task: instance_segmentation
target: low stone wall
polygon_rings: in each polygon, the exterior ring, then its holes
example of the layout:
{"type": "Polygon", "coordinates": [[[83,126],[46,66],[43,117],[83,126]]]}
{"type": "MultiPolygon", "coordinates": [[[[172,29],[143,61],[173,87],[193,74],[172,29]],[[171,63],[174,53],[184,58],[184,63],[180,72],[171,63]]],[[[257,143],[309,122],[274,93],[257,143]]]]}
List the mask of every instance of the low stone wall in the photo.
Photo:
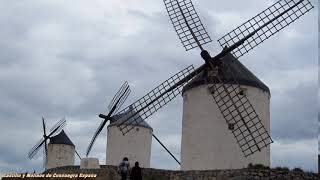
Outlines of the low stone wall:
{"type": "MultiPolygon", "coordinates": [[[[272,170],[250,169],[228,170],[217,170],[195,171],[181,171],[165,170],[146,168],[148,169],[143,169],[143,180],[320,180],[320,175],[313,173],[300,172],[286,171],[272,170]]],[[[79,166],[72,166],[68,167],[63,167],[51,169],[44,172],[43,174],[54,174],[58,175],[73,174],[78,175],[78,177],[74,177],[56,178],[57,177],[35,178],[38,179],[54,180],[61,179],[85,179],[85,177],[79,177],[80,174],[84,174],[88,175],[92,174],[96,174],[98,176],[96,178],[92,178],[88,177],[87,179],[106,180],[120,180],[120,177],[117,172],[117,167],[113,166],[101,166],[101,169],[80,169],[79,166]]],[[[3,178],[3,180],[10,179],[22,179],[20,178],[3,178]]],[[[23,178],[26,179],[32,179],[30,178],[23,178]]]]}

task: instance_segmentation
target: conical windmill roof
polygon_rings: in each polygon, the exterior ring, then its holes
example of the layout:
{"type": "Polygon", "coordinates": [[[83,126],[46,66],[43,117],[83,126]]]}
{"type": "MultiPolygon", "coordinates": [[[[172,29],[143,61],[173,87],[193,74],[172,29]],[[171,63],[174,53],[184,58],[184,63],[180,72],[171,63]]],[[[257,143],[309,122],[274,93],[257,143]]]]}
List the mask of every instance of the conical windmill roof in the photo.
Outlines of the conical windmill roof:
{"type": "MultiPolygon", "coordinates": [[[[112,117],[114,119],[112,120],[111,120],[109,125],[107,127],[116,126],[120,124],[126,120],[125,117],[127,117],[134,113],[136,113],[135,112],[131,106],[130,106],[128,110],[129,111],[122,112],[124,113],[117,114],[112,117]]],[[[131,125],[131,122],[125,122],[124,125],[128,124],[129,125],[138,126],[148,128],[152,130],[153,130],[151,126],[146,122],[143,120],[139,114],[134,115],[137,117],[136,121],[140,123],[136,124],[138,123],[134,122],[131,125]]]]}
{"type": "MultiPolygon", "coordinates": [[[[240,85],[245,85],[255,87],[267,92],[270,94],[270,91],[268,87],[259,79],[249,70],[236,58],[230,53],[229,53],[221,60],[230,67],[230,71],[235,75],[237,80],[240,85]]],[[[202,71],[183,88],[182,93],[195,87],[206,84],[215,83],[219,83],[217,82],[212,82],[212,80],[207,81],[206,75],[207,74],[202,71]]],[[[226,78],[221,80],[225,83],[231,83],[233,82],[231,77],[232,77],[230,73],[229,74],[225,74],[226,78]]],[[[225,71],[222,67],[222,72],[227,72],[229,71],[225,71]]]]}
{"type": "Polygon", "coordinates": [[[64,131],[63,129],[59,134],[50,138],[50,140],[49,144],[63,144],[68,145],[75,146],[69,138],[64,131]]]}

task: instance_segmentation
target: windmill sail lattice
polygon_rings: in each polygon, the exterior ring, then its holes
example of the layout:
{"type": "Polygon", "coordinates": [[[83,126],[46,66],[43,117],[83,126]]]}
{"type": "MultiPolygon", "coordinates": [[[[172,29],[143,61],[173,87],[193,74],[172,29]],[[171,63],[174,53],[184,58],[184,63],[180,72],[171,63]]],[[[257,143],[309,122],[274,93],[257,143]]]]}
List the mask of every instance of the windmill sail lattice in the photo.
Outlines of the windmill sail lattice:
{"type": "Polygon", "coordinates": [[[185,84],[198,72],[194,71],[194,67],[191,65],[186,68],[171,77],[155,88],[147,94],[118,113],[129,112],[135,112],[133,113],[128,113],[131,115],[124,121],[118,125],[123,134],[127,133],[135,127],[131,125],[135,125],[140,123],[147,118],[153,114],[173,99],[179,94],[180,94],[183,86],[185,84]]]}
{"type": "Polygon", "coordinates": [[[241,45],[233,51],[233,55],[238,58],[242,56],[263,42],[267,39],[287,26],[295,21],[300,17],[312,9],[313,7],[309,0],[280,0],[274,4],[251,19],[247,21],[235,29],[231,31],[218,40],[218,41],[222,48],[231,46],[240,40],[256,30],[262,27],[264,27],[257,31],[253,36],[248,39],[241,45]],[[268,25],[264,26],[268,21],[272,21],[268,25]]]}
{"type": "Polygon", "coordinates": [[[88,156],[92,148],[94,143],[95,143],[96,139],[102,130],[105,125],[107,121],[105,120],[101,121],[101,122],[94,134],[94,136],[93,136],[91,141],[90,142],[86,151],[86,156],[88,156]]]}
{"type": "Polygon", "coordinates": [[[204,44],[208,43],[212,41],[209,35],[203,25],[193,5],[191,0],[164,0],[164,2],[167,12],[181,42],[186,50],[187,51],[191,49],[195,48],[204,44]],[[192,31],[189,30],[192,29],[192,31]]]}
{"type": "Polygon", "coordinates": [[[39,150],[42,145],[43,145],[45,140],[43,139],[45,138],[43,138],[39,140],[33,147],[29,152],[28,154],[28,158],[31,159],[34,157],[39,150]]]}
{"type": "Polygon", "coordinates": [[[230,67],[226,64],[222,63],[221,67],[219,72],[212,76],[208,78],[212,78],[211,82],[218,82],[207,86],[215,102],[233,134],[245,157],[246,157],[260,150],[268,145],[273,142],[268,132],[263,125],[259,117],[246,95],[241,93],[240,85],[236,79],[236,74],[231,71],[230,67]],[[227,79],[227,75],[229,80],[228,84],[224,83],[223,80],[227,79]]]}
{"type": "Polygon", "coordinates": [[[113,114],[116,114],[119,109],[123,104],[131,92],[131,90],[130,89],[127,81],[125,81],[125,82],[120,88],[113,98],[108,106],[108,110],[111,111],[114,106],[116,105],[116,107],[114,111],[113,110],[113,114]]]}
{"type": "Polygon", "coordinates": [[[53,135],[59,133],[66,125],[66,120],[67,119],[63,118],[53,126],[50,130],[50,134],[53,135]],[[52,133],[53,132],[55,133],[52,133]]]}

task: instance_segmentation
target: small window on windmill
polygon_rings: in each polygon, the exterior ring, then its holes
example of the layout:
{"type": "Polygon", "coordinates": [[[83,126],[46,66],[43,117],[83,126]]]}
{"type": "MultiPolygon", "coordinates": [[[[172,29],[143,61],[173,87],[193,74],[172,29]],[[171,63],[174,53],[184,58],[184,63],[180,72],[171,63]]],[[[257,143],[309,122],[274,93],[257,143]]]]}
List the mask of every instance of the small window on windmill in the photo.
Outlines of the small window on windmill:
{"type": "Polygon", "coordinates": [[[137,126],[136,131],[139,131],[139,128],[137,126]]]}
{"type": "Polygon", "coordinates": [[[208,88],[210,94],[214,94],[215,93],[215,89],[214,85],[209,85],[208,88]]]}
{"type": "Polygon", "coordinates": [[[228,123],[228,129],[232,131],[234,130],[234,127],[235,123],[228,123]]]}
{"type": "Polygon", "coordinates": [[[247,88],[241,87],[240,86],[239,95],[243,96],[246,95],[247,95],[247,88]]]}

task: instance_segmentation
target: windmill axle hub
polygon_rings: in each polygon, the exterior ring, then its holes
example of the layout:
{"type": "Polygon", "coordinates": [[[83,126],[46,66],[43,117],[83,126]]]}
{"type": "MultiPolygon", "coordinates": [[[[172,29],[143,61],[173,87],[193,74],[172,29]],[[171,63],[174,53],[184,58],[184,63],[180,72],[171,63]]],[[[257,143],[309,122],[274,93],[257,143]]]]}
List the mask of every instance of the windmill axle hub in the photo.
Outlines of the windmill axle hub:
{"type": "Polygon", "coordinates": [[[104,119],[108,119],[111,118],[103,114],[99,114],[99,117],[104,119]]]}

